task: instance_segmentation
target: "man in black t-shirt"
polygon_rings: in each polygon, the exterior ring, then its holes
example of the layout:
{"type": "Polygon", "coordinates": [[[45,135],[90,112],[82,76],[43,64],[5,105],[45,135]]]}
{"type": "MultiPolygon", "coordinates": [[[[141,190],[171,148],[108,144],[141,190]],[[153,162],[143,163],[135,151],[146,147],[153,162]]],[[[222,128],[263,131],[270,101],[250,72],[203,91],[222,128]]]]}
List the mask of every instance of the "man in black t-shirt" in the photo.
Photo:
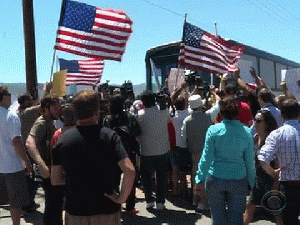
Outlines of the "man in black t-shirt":
{"type": "MultiPolygon", "coordinates": [[[[117,132],[120,137],[122,142],[129,157],[134,166],[136,166],[136,159],[139,154],[139,144],[135,137],[141,134],[140,128],[135,117],[124,110],[125,103],[124,98],[120,95],[114,95],[110,100],[110,115],[108,115],[104,118],[103,123],[104,126],[112,129],[117,132]]],[[[126,205],[126,212],[130,215],[136,215],[139,211],[137,207],[135,207],[136,196],[136,180],[131,192],[127,200],[126,205]]]]}
{"type": "Polygon", "coordinates": [[[59,140],[53,151],[53,161],[51,177],[51,181],[53,185],[59,185],[66,184],[66,212],[70,224],[96,224],[120,224],[120,214],[121,204],[125,202],[131,190],[134,181],[135,173],[134,167],[128,157],[120,138],[115,132],[108,128],[102,128],[97,124],[99,113],[98,109],[99,107],[98,94],[91,90],[85,90],[78,94],[73,102],[77,119],[77,126],[65,132],[59,140]],[[121,170],[124,174],[120,193],[116,193],[114,189],[120,178],[121,170]]]}

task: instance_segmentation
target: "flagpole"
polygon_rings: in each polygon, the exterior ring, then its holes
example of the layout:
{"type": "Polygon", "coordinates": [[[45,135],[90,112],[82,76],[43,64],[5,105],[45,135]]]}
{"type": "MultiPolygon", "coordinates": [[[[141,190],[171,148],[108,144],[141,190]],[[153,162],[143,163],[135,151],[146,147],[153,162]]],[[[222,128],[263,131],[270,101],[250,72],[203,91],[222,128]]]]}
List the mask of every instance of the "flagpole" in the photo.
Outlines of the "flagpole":
{"type": "MultiPolygon", "coordinates": [[[[51,70],[50,81],[51,82],[53,74],[53,69],[55,61],[56,49],[54,46],[53,58],[51,70]]],[[[65,4],[66,4],[66,0],[62,0],[62,4],[61,8],[62,10],[65,4]]],[[[59,24],[62,19],[62,12],[61,12],[59,20],[59,24]]],[[[56,39],[54,40],[57,40],[58,34],[57,32],[56,34],[56,39]]]]}
{"type": "Polygon", "coordinates": [[[56,57],[56,72],[59,71],[59,58],[57,54],[56,57]]]}
{"type": "Polygon", "coordinates": [[[50,82],[52,81],[53,71],[55,61],[56,49],[54,49],[53,55],[53,59],[51,69],[50,82]]]}
{"type": "Polygon", "coordinates": [[[218,37],[217,24],[217,22],[214,23],[215,27],[216,36],[218,37]]]}
{"type": "MultiPolygon", "coordinates": [[[[176,88],[178,80],[180,68],[180,64],[178,62],[177,73],[175,84],[175,88],[176,88]]],[[[185,15],[184,24],[185,25],[187,19],[187,15],[189,14],[185,13],[185,15]]],[[[183,27],[183,33],[181,43],[183,41],[184,37],[184,26],[183,27]]]]}

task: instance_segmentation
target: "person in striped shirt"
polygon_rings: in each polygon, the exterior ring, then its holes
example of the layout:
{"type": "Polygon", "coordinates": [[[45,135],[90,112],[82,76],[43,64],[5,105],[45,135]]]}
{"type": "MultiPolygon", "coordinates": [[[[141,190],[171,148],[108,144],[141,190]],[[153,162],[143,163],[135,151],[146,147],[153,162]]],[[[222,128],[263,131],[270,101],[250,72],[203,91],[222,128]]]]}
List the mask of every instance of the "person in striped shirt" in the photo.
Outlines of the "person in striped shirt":
{"type": "Polygon", "coordinates": [[[281,114],[285,121],[283,125],[270,133],[266,140],[265,144],[261,149],[258,155],[258,160],[261,161],[262,168],[275,179],[280,180],[280,190],[285,194],[287,203],[285,208],[282,213],[284,224],[298,224],[298,216],[300,213],[300,159],[300,140],[299,136],[300,132],[300,125],[298,121],[300,114],[300,107],[297,101],[293,99],[284,100],[281,110],[281,114]],[[275,169],[270,166],[270,162],[275,159],[278,159],[279,163],[279,168],[275,169]]]}

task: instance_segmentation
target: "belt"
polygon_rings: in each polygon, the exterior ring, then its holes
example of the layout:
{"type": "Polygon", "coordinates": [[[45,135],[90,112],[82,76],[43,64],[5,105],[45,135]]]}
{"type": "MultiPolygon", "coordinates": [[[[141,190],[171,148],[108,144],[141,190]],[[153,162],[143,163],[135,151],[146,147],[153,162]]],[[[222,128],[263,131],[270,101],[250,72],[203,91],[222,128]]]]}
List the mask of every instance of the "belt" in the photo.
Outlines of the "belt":
{"type": "Polygon", "coordinates": [[[300,180],[296,180],[298,181],[280,181],[280,185],[281,184],[285,186],[300,187],[300,180]]]}

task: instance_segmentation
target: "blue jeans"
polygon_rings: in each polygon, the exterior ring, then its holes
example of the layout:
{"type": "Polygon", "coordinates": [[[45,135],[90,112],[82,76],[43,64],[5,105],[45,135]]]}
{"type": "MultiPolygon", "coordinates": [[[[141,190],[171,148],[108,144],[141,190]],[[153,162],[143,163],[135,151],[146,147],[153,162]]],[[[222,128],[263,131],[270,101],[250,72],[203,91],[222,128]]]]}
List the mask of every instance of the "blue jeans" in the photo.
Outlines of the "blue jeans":
{"type": "Polygon", "coordinates": [[[156,191],[156,202],[159,203],[165,203],[166,187],[166,178],[168,170],[168,167],[169,153],[165,153],[167,154],[152,156],[141,156],[141,176],[143,184],[145,191],[145,199],[147,203],[154,202],[155,200],[154,196],[152,194],[152,173],[156,171],[156,184],[157,182],[156,191]]]}
{"type": "Polygon", "coordinates": [[[213,225],[243,225],[243,213],[245,209],[248,184],[247,179],[245,178],[237,180],[229,179],[223,179],[208,175],[205,186],[208,199],[210,206],[211,212],[211,216],[213,221],[213,225]],[[229,207],[226,213],[226,205],[229,207]]]}

